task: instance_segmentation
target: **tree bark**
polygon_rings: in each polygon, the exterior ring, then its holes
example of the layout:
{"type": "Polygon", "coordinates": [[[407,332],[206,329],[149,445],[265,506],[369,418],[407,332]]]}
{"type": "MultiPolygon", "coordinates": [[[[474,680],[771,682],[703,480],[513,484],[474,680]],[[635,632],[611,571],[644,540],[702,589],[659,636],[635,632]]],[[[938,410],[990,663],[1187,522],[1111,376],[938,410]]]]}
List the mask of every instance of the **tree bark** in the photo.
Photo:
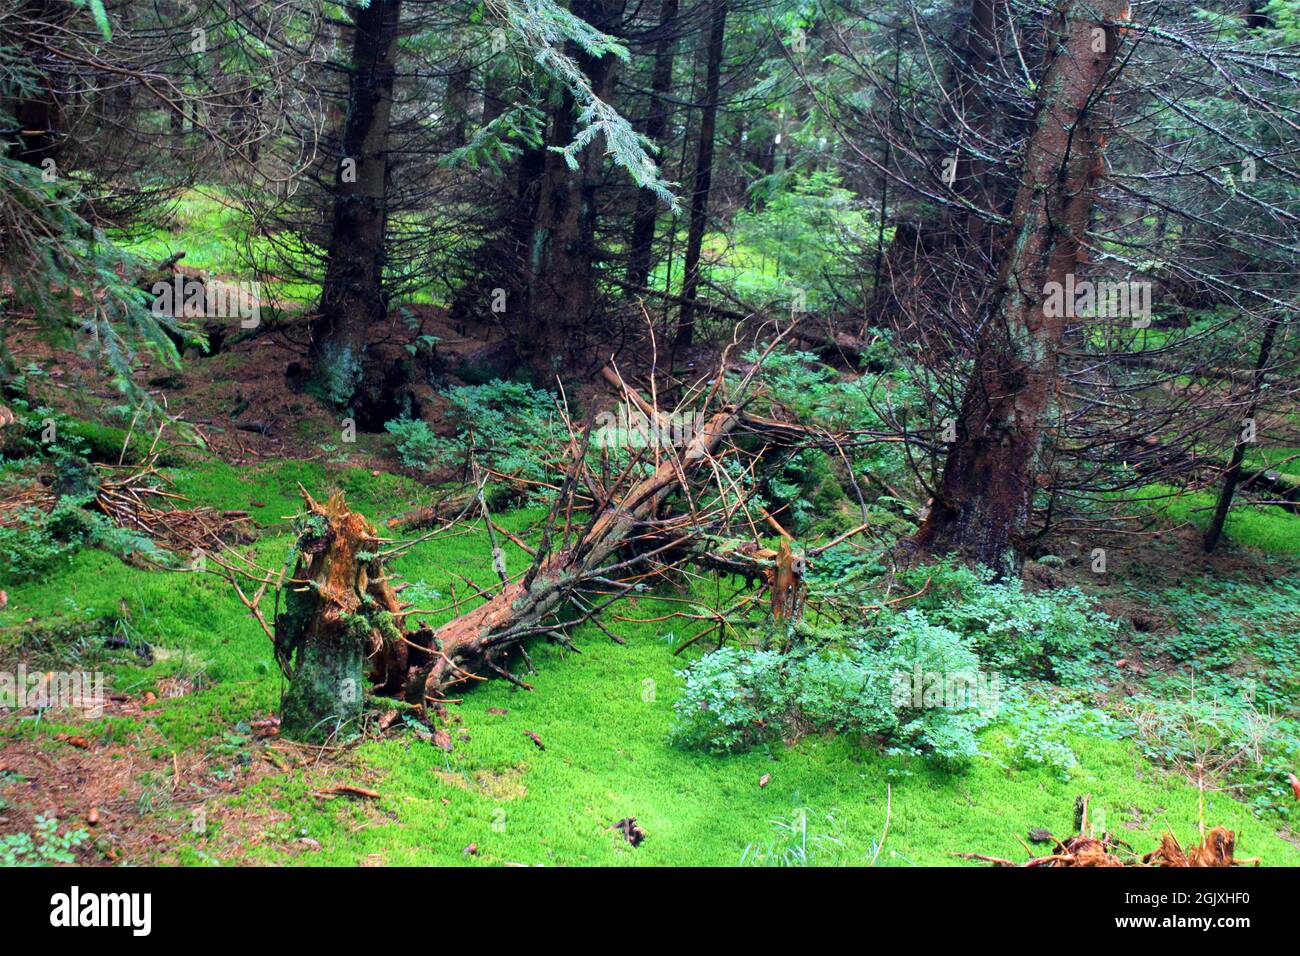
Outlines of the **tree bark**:
{"type": "Polygon", "coordinates": [[[1042,469],[1042,442],[1053,418],[1064,318],[1048,316],[1044,307],[1046,282],[1061,282],[1077,268],[1094,201],[1094,177],[1102,146],[1088,129],[1095,99],[1114,60],[1119,41],[1118,30],[1102,23],[1119,19],[1125,0],[1067,1],[1049,21],[1050,34],[1058,38],[1040,87],[1040,101],[1011,218],[1015,225],[1003,250],[997,284],[987,308],[990,321],[959,411],[956,440],[949,450],[939,490],[912,543],[932,552],[954,551],[1005,576],[1018,575],[1023,560],[1035,489],[1042,469]],[[1102,30],[1104,49],[1095,51],[1095,30],[1102,30]]]}
{"type": "MultiPolygon", "coordinates": [[[[1212,519],[1203,541],[1204,550],[1208,553],[1214,551],[1221,537],[1229,510],[1241,477],[1241,471],[1245,456],[1247,442],[1240,435],[1235,443],[1229,464],[1224,474],[1224,480],[1212,519]]],[[[1255,416],[1265,383],[1265,374],[1271,355],[1277,330],[1282,321],[1274,316],[1269,322],[1262,337],[1250,389],[1251,399],[1244,418],[1251,419],[1255,416]]]]}
{"type": "MultiPolygon", "coordinates": [[[[589,357],[587,345],[598,328],[594,264],[596,215],[595,202],[595,173],[602,159],[601,151],[588,146],[578,158],[579,168],[571,171],[563,155],[548,150],[538,188],[536,212],[528,245],[528,280],[524,323],[516,340],[517,350],[539,385],[552,386],[558,373],[578,368],[589,357]]],[[[611,54],[595,58],[570,43],[568,51],[582,69],[595,96],[606,99],[613,82],[617,57],[611,54]]],[[[621,19],[626,0],[573,0],[572,12],[603,32],[610,32],[621,19]]],[[[573,98],[566,92],[552,118],[549,146],[563,148],[573,140],[575,119],[573,98]]]]}
{"type": "Polygon", "coordinates": [[[401,0],[372,0],[366,8],[353,9],[354,28],[349,100],[342,145],[342,161],[335,175],[332,222],[319,314],[312,327],[311,361],[313,374],[332,402],[341,407],[367,400],[361,393],[366,375],[366,349],[369,332],[387,313],[383,279],[386,254],[388,146],[401,0]]]}
{"type": "Polygon", "coordinates": [[[438,651],[423,667],[412,668],[406,687],[407,700],[413,703],[438,702],[446,698],[448,690],[483,673],[510,677],[505,665],[510,649],[540,630],[542,621],[565,606],[576,587],[610,560],[617,550],[653,515],[683,477],[706,460],[738,423],[736,410],[728,408],[707,419],[677,460],[670,456],[648,477],[632,487],[620,502],[612,503],[571,547],[548,557],[538,565],[535,574],[505,586],[487,602],[441,627],[429,637],[428,646],[438,651]]]}
{"type": "Polygon", "coordinates": [[[471,69],[468,65],[458,67],[448,77],[443,109],[444,119],[447,126],[445,145],[449,148],[456,149],[465,145],[469,115],[469,92],[471,77],[471,69]]]}
{"type": "MultiPolygon", "coordinates": [[[[659,36],[656,42],[654,64],[651,81],[651,101],[644,131],[647,138],[662,149],[672,110],[668,97],[671,86],[678,39],[677,32],[678,0],[662,0],[660,11],[659,36]]],[[[638,195],[633,221],[627,283],[634,287],[646,287],[653,262],[653,245],[656,228],[659,199],[649,190],[642,190],[638,195]]]]}
{"type": "Polygon", "coordinates": [[[726,0],[717,0],[714,7],[707,52],[705,98],[702,113],[687,241],[684,260],[682,298],[674,344],[677,349],[690,347],[694,338],[695,310],[699,281],[699,263],[706,224],[709,196],[711,189],[716,118],[719,95],[721,63],[723,56],[727,7],[726,0]]]}
{"type": "Polygon", "coordinates": [[[399,685],[407,650],[399,635],[400,604],[373,552],[379,548],[379,536],[363,517],[348,510],[339,494],[322,505],[307,497],[308,512],[298,544],[299,562],[285,594],[285,607],[275,620],[275,653],[290,682],[282,698],[281,728],[286,739],[320,742],[337,736],[362,715],[367,680],[378,686],[399,685]],[[390,681],[389,666],[399,670],[390,681]]]}

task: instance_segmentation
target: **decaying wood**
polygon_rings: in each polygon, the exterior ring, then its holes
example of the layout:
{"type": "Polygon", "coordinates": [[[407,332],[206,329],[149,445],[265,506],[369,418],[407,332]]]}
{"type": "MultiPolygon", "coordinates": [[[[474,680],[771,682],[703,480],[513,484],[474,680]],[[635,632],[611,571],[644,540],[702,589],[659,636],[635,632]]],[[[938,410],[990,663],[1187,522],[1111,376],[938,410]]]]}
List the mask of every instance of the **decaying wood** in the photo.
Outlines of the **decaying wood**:
{"type": "MultiPolygon", "coordinates": [[[[437,628],[405,625],[411,615],[425,613],[401,602],[386,573],[385,561],[412,544],[388,542],[337,494],[322,504],[306,493],[294,572],[266,570],[230,551],[214,562],[271,638],[290,685],[283,698],[282,731],[287,739],[325,741],[361,716],[364,692],[404,698],[409,705],[439,713],[455,688],[496,677],[532,689],[511,669],[513,655],[528,663],[524,642],[542,635],[572,648],[565,631],[589,619],[630,590],[657,582],[688,562],[759,582],[759,590],[735,599],[729,609],[700,613],[700,605],[682,599],[692,609],[668,614],[706,622],[705,633],[744,635],[765,594],[770,597],[770,618],[790,626],[803,613],[805,557],[792,549],[787,535],[775,551],[761,544],[763,520],[748,513],[746,494],[720,464],[720,447],[740,425],[742,403],[722,399],[720,374],[694,391],[690,399],[711,413],[692,417],[693,431],[678,441],[622,449],[615,459],[590,447],[597,436],[594,407],[583,429],[569,422],[568,463],[536,548],[494,523],[483,496],[488,473],[473,462],[477,491],[435,505],[442,525],[480,516],[489,530],[500,583],[487,589],[461,576],[480,604],[462,612],[464,594],[451,596],[457,617],[437,628]],[[533,558],[523,575],[507,575],[498,548],[508,540],[533,558]],[[271,629],[259,605],[268,588],[284,599],[271,629]],[[745,527],[754,540],[737,542],[729,527],[745,527]],[[682,512],[668,511],[668,498],[680,494],[682,512]],[[259,586],[251,596],[240,584],[251,580],[259,586]]],[[[635,393],[612,371],[606,378],[654,421],[667,422],[655,405],[635,393]]],[[[422,512],[393,520],[395,528],[426,522],[422,512]]],[[[741,380],[742,395],[754,371],[741,380]]]]}
{"type": "Polygon", "coordinates": [[[361,716],[366,679],[379,690],[399,685],[407,657],[406,644],[398,624],[402,607],[376,555],[383,540],[362,516],[348,509],[340,493],[321,504],[305,494],[308,511],[298,543],[298,562],[285,593],[285,607],[275,618],[275,653],[290,682],[282,700],[282,735],[296,740],[326,740],[361,716]]]}
{"type": "Polygon", "coordinates": [[[604,566],[645,520],[650,519],[678,483],[678,479],[703,464],[738,422],[735,408],[726,408],[710,417],[679,457],[669,455],[649,477],[634,485],[620,501],[608,504],[572,546],[549,556],[540,551],[541,560],[525,578],[503,587],[492,599],[427,636],[428,663],[413,669],[406,683],[406,697],[414,702],[443,700],[450,689],[487,672],[511,678],[506,662],[511,649],[527,638],[548,629],[542,622],[561,609],[578,585],[599,576],[604,566]]]}
{"type": "Polygon", "coordinates": [[[804,558],[793,555],[787,540],[782,540],[771,579],[772,597],[772,616],[780,622],[798,619],[803,597],[803,584],[804,558]]]}
{"type": "Polygon", "coordinates": [[[957,853],[956,857],[990,863],[997,866],[1034,868],[1043,867],[1229,867],[1247,864],[1259,865],[1257,859],[1235,858],[1235,833],[1220,826],[1204,831],[1201,845],[1184,850],[1171,832],[1163,833],[1160,848],[1139,857],[1133,849],[1111,833],[1096,833],[1088,821],[1088,796],[1080,796],[1075,803],[1075,826],[1079,833],[1064,840],[1056,839],[1046,830],[1035,832],[1036,842],[1053,842],[1056,846],[1052,853],[1033,857],[1021,864],[1004,858],[975,853],[957,853]]]}

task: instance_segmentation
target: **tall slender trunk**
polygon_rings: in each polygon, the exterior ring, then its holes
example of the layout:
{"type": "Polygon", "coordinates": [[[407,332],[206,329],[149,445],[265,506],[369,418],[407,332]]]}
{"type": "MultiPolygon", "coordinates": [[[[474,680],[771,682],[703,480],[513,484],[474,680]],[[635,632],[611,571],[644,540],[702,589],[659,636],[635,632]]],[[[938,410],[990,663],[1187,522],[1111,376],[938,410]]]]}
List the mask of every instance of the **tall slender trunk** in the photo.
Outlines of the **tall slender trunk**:
{"type": "MultiPolygon", "coordinates": [[[[679,0],[662,0],[660,11],[659,36],[656,42],[654,64],[651,81],[651,101],[644,132],[647,138],[662,148],[672,109],[668,96],[671,86],[678,37],[676,33],[679,0]]],[[[638,195],[632,230],[628,271],[628,283],[633,289],[646,286],[653,260],[653,247],[658,211],[658,198],[649,190],[642,190],[638,195]]]]}
{"type": "Polygon", "coordinates": [[[312,327],[312,370],[332,402],[344,407],[357,400],[365,375],[365,360],[368,332],[386,313],[383,278],[387,216],[388,145],[401,0],[370,0],[368,6],[351,11],[355,20],[347,117],[344,126],[341,163],[335,175],[331,230],[319,314],[312,327]]]}
{"type": "Polygon", "coordinates": [[[1094,203],[1094,164],[1100,153],[1099,141],[1089,129],[1095,98],[1114,59],[1120,35],[1101,21],[1117,21],[1126,0],[1066,0],[1049,21],[1049,34],[1057,38],[1040,89],[1040,102],[1010,220],[1015,224],[1003,248],[997,284],[987,308],[990,319],[965,395],[940,486],[927,517],[911,542],[931,552],[955,551],[1006,576],[1018,574],[1023,560],[1034,495],[1042,469],[1043,432],[1050,427],[1057,395],[1059,355],[1065,319],[1048,315],[1044,307],[1046,282],[1060,282],[1075,271],[1094,203]],[[1104,50],[1094,51],[1094,30],[1104,30],[1104,50]]]}
{"type": "Polygon", "coordinates": [[[459,148],[465,144],[469,114],[469,89],[471,77],[471,70],[469,66],[463,66],[458,68],[448,77],[443,110],[446,127],[445,145],[451,148],[459,148]]]}
{"type": "MultiPolygon", "coordinates": [[[[603,157],[600,150],[589,146],[578,157],[578,170],[571,170],[564,156],[548,150],[537,193],[537,204],[528,247],[528,283],[524,322],[516,337],[516,352],[532,370],[538,384],[552,384],[557,373],[578,368],[589,356],[589,343],[600,336],[600,323],[596,315],[595,254],[595,174],[603,157]]],[[[571,44],[568,51],[579,64],[595,96],[606,99],[612,87],[617,57],[611,54],[595,58],[571,44]]],[[[613,30],[621,19],[626,0],[573,0],[571,11],[604,33],[613,30]]],[[[575,131],[574,102],[567,92],[552,118],[549,146],[562,147],[571,142],[575,131]]]]}
{"type": "Polygon", "coordinates": [[[699,266],[712,180],[715,131],[727,8],[726,0],[717,0],[714,7],[707,52],[705,95],[699,134],[699,141],[684,263],[682,301],[674,344],[675,348],[685,348],[691,345],[694,336],[695,308],[699,282],[699,266]]]}
{"type": "MultiPolygon", "coordinates": [[[[1234,447],[1211,522],[1204,539],[1203,545],[1206,552],[1213,552],[1220,540],[1241,474],[1241,468],[1244,461],[1247,443],[1240,434],[1234,447]]],[[[1250,401],[1244,419],[1254,419],[1265,384],[1265,371],[1268,365],[1275,340],[1276,333],[1282,320],[1274,315],[1270,320],[1262,337],[1250,387],[1250,401]]]]}

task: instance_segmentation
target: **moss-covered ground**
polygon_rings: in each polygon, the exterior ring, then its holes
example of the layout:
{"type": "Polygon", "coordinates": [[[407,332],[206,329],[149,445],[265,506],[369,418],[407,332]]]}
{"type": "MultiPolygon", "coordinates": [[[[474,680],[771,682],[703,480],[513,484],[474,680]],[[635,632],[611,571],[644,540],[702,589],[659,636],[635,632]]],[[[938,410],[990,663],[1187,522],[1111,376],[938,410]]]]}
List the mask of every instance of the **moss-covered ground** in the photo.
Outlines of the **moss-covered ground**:
{"type": "MultiPolygon", "coordinates": [[[[123,782],[84,849],[91,859],[199,863],[665,865],[729,865],[802,847],[810,862],[891,865],[953,865],[962,851],[1023,859],[1026,831],[1041,827],[1068,835],[1076,795],[1091,794],[1091,814],[1138,849],[1153,849],[1165,829],[1194,841],[1199,821],[1239,831],[1239,853],[1276,865],[1300,865],[1300,848],[1283,835],[1288,819],[1254,815],[1246,803],[1153,764],[1130,737],[1068,735],[1080,765],[1066,776],[1045,767],[1026,769],[1010,755],[1015,726],[997,722],[981,733],[982,755],[961,771],[883,753],[873,741],[817,735],[726,758],[680,749],[668,736],[682,658],[672,655],[670,625],[605,620],[626,643],[620,646],[592,625],[572,635],[580,655],[546,642],[534,646],[531,693],[497,680],[474,687],[451,709],[453,749],[444,751],[415,729],[390,731],[340,752],[307,752],[258,734],[257,726],[276,711],[282,682],[268,640],[225,582],[207,573],[137,569],[102,551],[86,549],[37,579],[7,584],[8,603],[0,613],[0,651],[35,666],[87,666],[106,670],[119,703],[93,721],[54,712],[0,721],[0,755],[35,750],[51,762],[101,755],[120,772],[124,760],[152,768],[118,775],[123,782]],[[62,650],[18,645],[36,622],[66,628],[107,615],[122,620],[125,634],[152,647],[150,664],[127,647],[110,652],[94,641],[62,650]],[[634,849],[612,824],[634,816],[648,838],[634,849]],[[351,797],[328,790],[342,783],[363,786],[379,798],[351,797]],[[145,844],[128,839],[132,827],[156,834],[145,844]]],[[[298,487],[341,487],[352,505],[379,520],[428,498],[428,489],[401,477],[312,461],[241,468],[211,461],[176,471],[178,488],[197,502],[249,510],[264,534],[253,547],[268,566],[280,566],[292,542],[287,518],[297,510],[298,487]]],[[[448,604],[463,574],[485,586],[495,580],[481,528],[417,544],[394,568],[427,603],[448,604]]],[[[0,797],[13,815],[42,788],[7,762],[0,797]]],[[[1288,526],[1268,529],[1250,543],[1289,551],[1300,519],[1273,509],[1288,526]]],[[[647,595],[618,615],[651,619],[671,609],[647,595]]],[[[499,517],[504,525],[525,535],[543,513],[525,509],[499,517]]],[[[1235,520],[1229,533],[1256,535],[1253,522],[1235,520]]],[[[509,559],[517,571],[528,558],[516,549],[509,559]]],[[[66,827],[86,827],[85,819],[64,818],[66,827]]]]}

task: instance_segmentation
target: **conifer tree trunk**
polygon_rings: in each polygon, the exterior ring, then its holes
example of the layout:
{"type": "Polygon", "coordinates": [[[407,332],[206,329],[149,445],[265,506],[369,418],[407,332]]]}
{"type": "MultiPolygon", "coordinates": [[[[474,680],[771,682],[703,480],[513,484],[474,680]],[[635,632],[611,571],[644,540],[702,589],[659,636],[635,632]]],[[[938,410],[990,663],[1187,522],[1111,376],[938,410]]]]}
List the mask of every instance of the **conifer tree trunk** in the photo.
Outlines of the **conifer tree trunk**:
{"type": "Polygon", "coordinates": [[[371,0],[367,6],[353,9],[354,27],[349,98],[342,145],[342,160],[335,176],[331,231],[318,318],[313,322],[311,356],[313,376],[323,387],[329,399],[342,408],[356,402],[366,374],[366,348],[369,331],[386,313],[383,279],[387,214],[388,145],[401,0],[371,0]]]}
{"type": "MultiPolygon", "coordinates": [[[[599,338],[600,319],[595,313],[595,173],[603,156],[594,144],[581,151],[577,170],[570,169],[564,155],[548,151],[540,180],[528,251],[529,280],[526,295],[526,319],[517,340],[517,351],[540,385],[552,385],[557,373],[576,368],[588,357],[586,349],[590,341],[599,338]]],[[[582,69],[595,96],[606,99],[613,82],[617,57],[612,53],[596,58],[570,44],[568,51],[582,69]]],[[[571,11],[602,32],[609,32],[621,19],[626,0],[574,0],[571,11]]],[[[549,145],[562,148],[572,141],[575,127],[574,101],[567,92],[551,120],[549,145]]]]}
{"type": "MultiPolygon", "coordinates": [[[[659,27],[660,34],[655,46],[655,59],[651,82],[651,102],[644,133],[656,146],[662,148],[672,110],[668,97],[671,87],[678,38],[676,34],[679,5],[678,0],[662,0],[659,27]]],[[[654,240],[659,200],[650,190],[642,190],[638,195],[634,216],[630,246],[631,251],[628,269],[628,284],[634,289],[646,286],[652,265],[654,240]]]]}
{"type": "Polygon", "coordinates": [[[322,505],[307,497],[307,512],[298,541],[299,559],[291,581],[284,590],[285,606],[275,619],[275,651],[289,682],[282,699],[281,728],[287,739],[318,742],[351,732],[364,707],[364,692],[369,686],[401,685],[407,652],[399,634],[400,604],[374,552],[380,547],[379,535],[362,516],[349,510],[339,494],[322,505]]]}
{"type": "MultiPolygon", "coordinates": [[[[1211,521],[1203,542],[1204,549],[1207,553],[1215,550],[1222,534],[1241,474],[1247,443],[1243,437],[1239,437],[1235,444],[1211,521]]],[[[1265,372],[1269,363],[1277,331],[1281,321],[1274,316],[1268,323],[1261,341],[1250,389],[1251,398],[1244,419],[1254,419],[1265,383],[1265,372]]]]}
{"type": "Polygon", "coordinates": [[[1046,282],[1064,282],[1077,267],[1093,207],[1095,162],[1100,154],[1100,142],[1089,129],[1089,119],[1119,43],[1118,30],[1103,23],[1118,21],[1126,0],[1067,0],[1049,20],[1049,33],[1055,42],[1040,88],[1040,101],[1011,218],[1015,225],[1003,249],[997,285],[988,304],[989,323],[961,407],[956,440],[950,447],[938,493],[913,542],[931,552],[957,552],[1006,576],[1017,575],[1022,565],[1045,432],[1051,427],[1057,399],[1057,371],[1065,319],[1048,316],[1044,306],[1046,282]]]}
{"type": "Polygon", "coordinates": [[[686,248],[684,262],[682,300],[674,344],[675,348],[685,348],[691,345],[694,336],[695,308],[699,282],[699,267],[712,181],[714,144],[727,9],[726,0],[717,0],[714,7],[707,52],[705,98],[702,114],[686,248]]]}

